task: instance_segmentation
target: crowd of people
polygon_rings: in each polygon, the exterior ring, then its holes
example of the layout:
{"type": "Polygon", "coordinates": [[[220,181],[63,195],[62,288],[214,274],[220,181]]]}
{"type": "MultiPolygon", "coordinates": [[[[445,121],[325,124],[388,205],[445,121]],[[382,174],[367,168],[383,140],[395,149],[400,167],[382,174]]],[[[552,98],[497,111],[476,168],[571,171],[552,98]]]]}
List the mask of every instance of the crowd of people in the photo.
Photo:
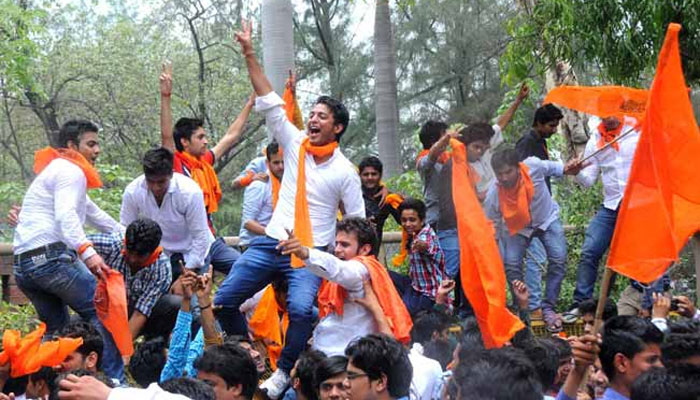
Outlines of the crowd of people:
{"type": "Polygon", "coordinates": [[[441,399],[697,399],[700,395],[700,314],[688,297],[668,297],[668,276],[650,285],[632,281],[618,304],[606,302],[600,334],[594,328],[596,301],[593,297],[599,264],[610,243],[639,134],[635,119],[601,116],[581,157],[564,163],[550,159],[547,139],[555,134],[563,113],[550,103],[536,109],[531,129],[512,146],[505,145],[502,133],[529,92],[526,84],[495,124],[473,123],[452,131],[443,121],[425,121],[419,134],[422,147],[415,164],[423,182],[423,200],[392,192],[382,180],[383,167],[379,157],[365,157],[356,168],[338,148],[351,117],[342,102],[327,96],[319,97],[308,114],[306,127],[296,125],[284,101],[273,89],[256,58],[248,23],[236,34],[255,93],[221,139],[210,150],[203,120],[180,118],[174,125],[171,111],[172,69],[166,65],[160,77],[162,146],[144,152],[141,174],[124,189],[119,222],[91,202],[87,190],[102,185],[94,164],[100,152],[98,127],[89,121],[71,120],[61,127],[58,146],[36,152],[35,177],[21,205],[10,213],[16,224],[14,243],[14,274],[18,285],[30,300],[46,329],[46,338],[80,338],[83,342],[61,362],[17,376],[5,339],[6,363],[0,354],[0,399],[40,398],[81,399],[441,399]],[[455,198],[474,195],[493,225],[514,310],[525,325],[500,349],[485,345],[481,325],[462,286],[459,217],[455,198]],[[238,248],[230,247],[212,224],[223,191],[213,166],[239,139],[252,108],[264,116],[269,139],[262,156],[252,160],[231,185],[245,190],[238,248]],[[588,188],[601,178],[605,202],[588,226],[577,272],[574,306],[560,315],[558,304],[567,264],[567,243],[558,205],[551,191],[551,180],[567,175],[588,188]],[[133,354],[125,354],[93,302],[99,283],[117,271],[123,279],[128,315],[127,334],[136,343],[133,354]],[[402,227],[402,242],[391,264],[407,267],[407,275],[385,267],[378,258],[385,222],[390,216],[402,227]],[[565,323],[583,319],[585,334],[561,338],[565,323]],[[541,320],[552,337],[535,337],[530,324],[541,320]],[[450,146],[464,146],[466,167],[451,156],[450,146]],[[466,171],[468,188],[452,185],[466,171]],[[86,235],[85,222],[101,233],[86,235]],[[225,277],[215,286],[214,272],[225,277]],[[668,320],[672,310],[680,317],[668,320]]]}

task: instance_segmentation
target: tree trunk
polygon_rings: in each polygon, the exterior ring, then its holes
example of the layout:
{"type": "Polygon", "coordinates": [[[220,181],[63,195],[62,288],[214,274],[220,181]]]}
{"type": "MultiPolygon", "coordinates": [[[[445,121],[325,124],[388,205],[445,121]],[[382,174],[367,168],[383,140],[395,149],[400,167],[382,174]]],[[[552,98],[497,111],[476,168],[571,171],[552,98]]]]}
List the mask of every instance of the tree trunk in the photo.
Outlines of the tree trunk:
{"type": "Polygon", "coordinates": [[[398,114],[395,52],[394,48],[392,31],[391,16],[388,0],[377,0],[375,13],[374,42],[375,51],[374,56],[375,100],[376,126],[379,153],[384,165],[384,176],[391,177],[401,172],[400,154],[401,150],[398,135],[398,114]]]}
{"type": "MultiPolygon", "coordinates": [[[[583,154],[587,142],[590,135],[587,130],[587,117],[583,114],[577,111],[566,108],[560,108],[564,117],[559,126],[558,130],[567,139],[567,148],[569,156],[573,158],[583,154]]],[[[575,74],[568,63],[564,62],[558,62],[555,69],[547,69],[546,76],[545,88],[547,92],[556,87],[562,85],[578,86],[578,82],[575,74]]]]}
{"type": "Polygon", "coordinates": [[[262,30],[263,52],[263,65],[266,75],[270,81],[274,89],[280,96],[283,94],[286,80],[290,70],[294,70],[293,12],[294,11],[290,0],[263,0],[262,5],[262,30]]]}

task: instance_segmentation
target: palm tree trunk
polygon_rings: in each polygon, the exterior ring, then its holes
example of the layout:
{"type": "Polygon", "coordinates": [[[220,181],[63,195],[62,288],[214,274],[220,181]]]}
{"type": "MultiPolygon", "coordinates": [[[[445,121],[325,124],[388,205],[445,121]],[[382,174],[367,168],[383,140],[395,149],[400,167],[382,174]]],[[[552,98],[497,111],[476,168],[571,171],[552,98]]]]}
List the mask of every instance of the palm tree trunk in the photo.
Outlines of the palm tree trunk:
{"type": "Polygon", "coordinates": [[[280,96],[283,94],[286,80],[290,71],[294,69],[293,17],[293,8],[290,0],[263,0],[262,5],[262,30],[263,52],[263,68],[274,89],[280,96]]]}

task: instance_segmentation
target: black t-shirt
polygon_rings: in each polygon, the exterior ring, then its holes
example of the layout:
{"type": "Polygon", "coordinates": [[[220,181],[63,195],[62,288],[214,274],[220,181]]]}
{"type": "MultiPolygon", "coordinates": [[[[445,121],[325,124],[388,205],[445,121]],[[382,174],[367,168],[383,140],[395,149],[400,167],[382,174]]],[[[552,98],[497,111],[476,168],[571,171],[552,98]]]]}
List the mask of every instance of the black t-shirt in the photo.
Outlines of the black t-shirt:
{"type": "Polygon", "coordinates": [[[455,210],[452,195],[452,171],[453,163],[451,158],[449,161],[444,164],[440,172],[438,184],[438,193],[439,217],[437,223],[437,230],[441,230],[456,229],[457,227],[455,210]]]}
{"type": "MultiPolygon", "coordinates": [[[[543,160],[549,160],[548,150],[546,140],[540,137],[531,129],[528,133],[524,134],[516,143],[515,149],[521,161],[525,159],[533,156],[543,160]]],[[[545,181],[551,194],[551,188],[550,177],[546,176],[545,181]]]]}

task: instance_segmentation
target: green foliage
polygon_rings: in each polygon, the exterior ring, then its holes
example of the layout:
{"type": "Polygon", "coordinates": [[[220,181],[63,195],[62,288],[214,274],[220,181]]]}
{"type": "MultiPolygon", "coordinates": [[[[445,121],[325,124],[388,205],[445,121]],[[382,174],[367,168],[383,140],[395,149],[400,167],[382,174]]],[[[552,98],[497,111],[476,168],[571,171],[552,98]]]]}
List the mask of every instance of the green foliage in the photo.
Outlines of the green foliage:
{"type": "Polygon", "coordinates": [[[0,16],[0,76],[2,80],[1,84],[4,94],[19,94],[23,88],[32,85],[32,66],[35,59],[39,54],[37,45],[31,38],[44,31],[43,23],[46,13],[40,10],[30,9],[23,7],[13,0],[0,0],[0,8],[2,12],[0,16]]]}
{"type": "Polygon", "coordinates": [[[0,326],[3,330],[8,329],[12,329],[19,330],[22,334],[26,334],[33,330],[37,327],[39,321],[38,321],[35,310],[31,303],[22,306],[16,305],[11,305],[0,301],[0,326]]]}

